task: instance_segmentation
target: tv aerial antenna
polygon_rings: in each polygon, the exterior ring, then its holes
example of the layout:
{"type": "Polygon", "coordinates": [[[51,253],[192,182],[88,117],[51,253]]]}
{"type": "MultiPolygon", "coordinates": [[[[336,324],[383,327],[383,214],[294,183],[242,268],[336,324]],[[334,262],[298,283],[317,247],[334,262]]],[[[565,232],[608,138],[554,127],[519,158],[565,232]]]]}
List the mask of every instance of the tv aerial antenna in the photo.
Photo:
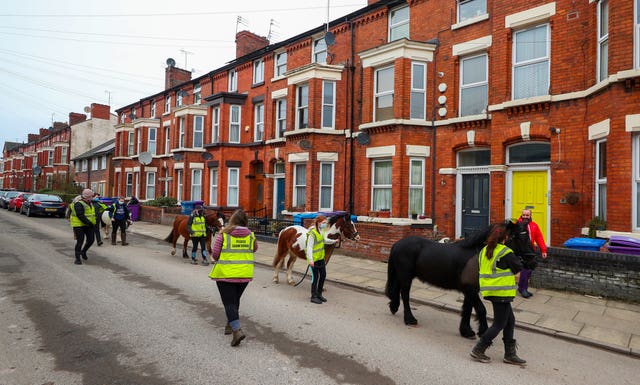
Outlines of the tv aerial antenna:
{"type": "Polygon", "coordinates": [[[180,49],[180,53],[181,52],[184,54],[185,58],[185,62],[184,67],[185,69],[188,68],[187,63],[187,59],[188,55],[193,55],[194,53],[195,52],[188,51],[184,49],[180,49]]]}

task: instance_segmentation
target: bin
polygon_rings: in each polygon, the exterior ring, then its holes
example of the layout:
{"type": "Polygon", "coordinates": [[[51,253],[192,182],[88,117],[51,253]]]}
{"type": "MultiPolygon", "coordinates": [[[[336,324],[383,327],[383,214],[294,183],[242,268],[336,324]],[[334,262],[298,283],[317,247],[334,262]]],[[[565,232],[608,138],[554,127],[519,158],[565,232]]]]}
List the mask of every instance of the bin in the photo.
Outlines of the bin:
{"type": "Polygon", "coordinates": [[[617,253],[636,255],[640,255],[640,239],[630,237],[622,236],[611,236],[609,243],[608,250],[612,252],[617,253]]]}
{"type": "Polygon", "coordinates": [[[111,197],[99,197],[99,201],[104,204],[109,208],[117,201],[117,198],[111,197]]]}
{"type": "Polygon", "coordinates": [[[316,218],[319,214],[316,212],[309,212],[307,213],[294,214],[293,217],[293,224],[295,225],[304,226],[304,219],[312,219],[316,218]]]}
{"type": "Polygon", "coordinates": [[[186,215],[188,215],[192,213],[192,212],[195,208],[195,206],[204,204],[204,201],[200,200],[196,201],[182,201],[180,202],[181,208],[181,214],[186,215]]]}
{"type": "Polygon", "coordinates": [[[563,245],[568,248],[581,250],[592,251],[599,251],[606,241],[603,239],[577,237],[576,238],[572,238],[568,240],[563,245]]]}
{"type": "Polygon", "coordinates": [[[138,204],[132,204],[134,205],[129,205],[127,206],[130,212],[131,220],[133,221],[137,221],[139,218],[140,205],[138,204]]]}
{"type": "MultiPolygon", "coordinates": [[[[346,211],[330,211],[326,212],[319,212],[319,214],[321,214],[327,217],[330,217],[338,215],[343,215],[347,213],[346,211]]],[[[352,214],[350,217],[351,221],[355,223],[357,222],[357,216],[352,214]]]]}

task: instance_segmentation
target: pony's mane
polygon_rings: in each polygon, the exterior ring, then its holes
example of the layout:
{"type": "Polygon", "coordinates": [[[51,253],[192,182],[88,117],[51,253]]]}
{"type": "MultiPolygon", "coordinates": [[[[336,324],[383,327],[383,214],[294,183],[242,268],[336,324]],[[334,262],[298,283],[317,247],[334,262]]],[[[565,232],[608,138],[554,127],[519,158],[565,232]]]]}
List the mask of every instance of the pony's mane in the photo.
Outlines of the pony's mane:
{"type": "Polygon", "coordinates": [[[498,224],[492,224],[486,228],[475,232],[468,237],[463,239],[456,242],[457,245],[463,248],[478,248],[483,247],[488,237],[496,226],[504,226],[504,224],[500,223],[498,224]]]}
{"type": "Polygon", "coordinates": [[[350,219],[350,214],[348,213],[345,214],[332,216],[331,215],[328,219],[329,226],[330,226],[336,223],[340,218],[344,218],[344,220],[348,222],[350,219]]]}

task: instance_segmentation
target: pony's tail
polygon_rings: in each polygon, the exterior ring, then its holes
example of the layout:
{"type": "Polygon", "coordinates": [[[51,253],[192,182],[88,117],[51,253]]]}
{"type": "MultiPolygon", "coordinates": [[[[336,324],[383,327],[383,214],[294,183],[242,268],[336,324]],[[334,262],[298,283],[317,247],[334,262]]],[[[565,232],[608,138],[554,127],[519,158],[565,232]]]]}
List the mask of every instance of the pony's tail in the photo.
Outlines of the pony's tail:
{"type": "Polygon", "coordinates": [[[164,239],[165,241],[169,243],[173,243],[174,230],[172,229],[168,236],[164,239]]]}
{"type": "Polygon", "coordinates": [[[388,261],[388,269],[387,280],[386,284],[385,291],[386,296],[390,299],[389,308],[392,314],[396,313],[399,307],[400,303],[400,292],[399,288],[398,281],[395,269],[395,265],[393,255],[393,249],[388,261]]]}

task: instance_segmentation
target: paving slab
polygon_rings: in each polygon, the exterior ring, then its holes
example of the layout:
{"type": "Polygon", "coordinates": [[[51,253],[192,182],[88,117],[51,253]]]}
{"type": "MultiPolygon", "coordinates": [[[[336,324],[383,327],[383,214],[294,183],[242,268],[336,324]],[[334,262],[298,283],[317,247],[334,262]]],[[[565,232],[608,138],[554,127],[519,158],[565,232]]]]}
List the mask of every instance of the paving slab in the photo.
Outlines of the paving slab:
{"type": "Polygon", "coordinates": [[[588,325],[584,325],[586,326],[580,331],[579,336],[587,338],[604,343],[612,345],[623,346],[628,346],[631,338],[631,334],[629,333],[602,327],[588,325]]]}
{"type": "Polygon", "coordinates": [[[534,325],[561,332],[577,336],[584,327],[584,323],[575,322],[566,318],[561,318],[545,315],[540,318],[540,320],[534,325]]]}

